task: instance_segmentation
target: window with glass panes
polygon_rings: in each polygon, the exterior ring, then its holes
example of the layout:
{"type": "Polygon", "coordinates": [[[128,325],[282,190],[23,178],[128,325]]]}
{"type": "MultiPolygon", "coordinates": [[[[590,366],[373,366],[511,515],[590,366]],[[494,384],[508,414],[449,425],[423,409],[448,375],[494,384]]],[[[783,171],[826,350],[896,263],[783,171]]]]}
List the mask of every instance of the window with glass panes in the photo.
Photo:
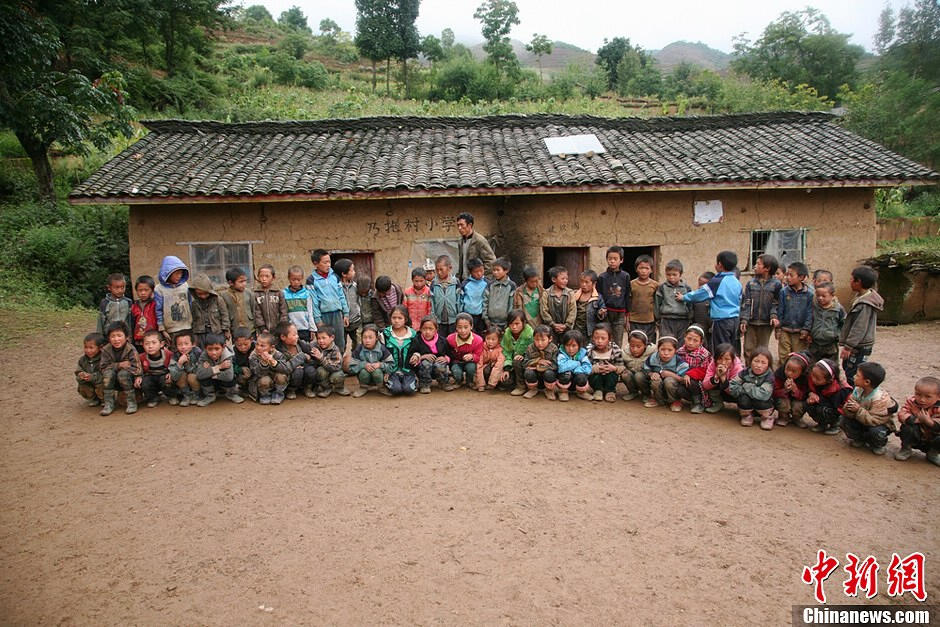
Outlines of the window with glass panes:
{"type": "Polygon", "coordinates": [[[750,268],[753,268],[758,257],[762,254],[768,253],[777,258],[780,267],[785,269],[789,263],[796,261],[803,261],[805,257],[805,229],[791,229],[789,230],[768,230],[752,231],[750,263],[750,268]]]}
{"type": "Polygon", "coordinates": [[[190,244],[190,264],[191,276],[201,273],[207,274],[215,285],[223,286],[228,284],[225,278],[226,271],[233,267],[241,268],[245,273],[251,285],[253,274],[251,251],[251,244],[246,242],[211,242],[209,243],[196,243],[190,244]]]}

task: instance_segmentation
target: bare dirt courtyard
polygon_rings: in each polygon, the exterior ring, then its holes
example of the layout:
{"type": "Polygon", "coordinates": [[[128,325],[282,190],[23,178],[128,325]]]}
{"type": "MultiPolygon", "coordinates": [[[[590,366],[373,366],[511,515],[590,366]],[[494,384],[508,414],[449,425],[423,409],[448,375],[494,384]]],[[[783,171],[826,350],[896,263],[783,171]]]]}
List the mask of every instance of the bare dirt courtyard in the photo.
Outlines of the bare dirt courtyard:
{"type": "MultiPolygon", "coordinates": [[[[928,601],[940,594],[937,524],[928,517],[940,509],[939,470],[920,455],[905,463],[894,461],[895,437],[885,458],[849,447],[842,436],[828,437],[791,427],[765,432],[740,427],[732,414],[696,416],[628,403],[547,402],[462,391],[399,400],[370,395],[360,399],[297,400],[275,408],[221,401],[206,409],[168,407],[101,418],[75,394],[72,373],[90,317],[84,314],[52,314],[38,321],[0,310],[0,366],[3,439],[0,448],[0,620],[5,624],[692,624],[782,624],[790,621],[791,604],[813,604],[812,588],[799,579],[820,548],[840,559],[840,568],[824,585],[831,604],[856,602],[843,595],[845,553],[876,557],[881,565],[877,603],[915,602],[887,598],[884,573],[892,554],[925,553],[928,601]],[[28,328],[50,328],[42,338],[28,328]]],[[[874,357],[889,368],[888,391],[902,401],[920,375],[937,374],[940,323],[880,329],[874,357]]]]}

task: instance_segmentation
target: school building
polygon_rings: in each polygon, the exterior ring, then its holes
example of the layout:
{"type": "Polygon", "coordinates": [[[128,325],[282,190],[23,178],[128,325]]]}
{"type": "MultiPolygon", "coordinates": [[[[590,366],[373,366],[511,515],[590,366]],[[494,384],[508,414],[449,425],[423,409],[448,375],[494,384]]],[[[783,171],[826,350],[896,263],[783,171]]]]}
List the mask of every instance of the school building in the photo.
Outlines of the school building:
{"type": "Polygon", "coordinates": [[[226,267],[273,264],[283,285],[289,264],[310,269],[309,251],[321,247],[354,260],[361,275],[387,274],[400,283],[408,280],[409,270],[442,253],[456,254],[456,215],[469,212],[498,255],[512,259],[514,279],[526,264],[544,271],[555,265],[566,265],[574,277],[584,268],[605,269],[605,249],[612,244],[624,246],[629,271],[637,254],[652,255],[658,279],[667,260],[678,257],[685,264],[687,281],[712,268],[718,250],[734,249],[746,274],[763,251],[834,271],[843,299],[849,298],[847,275],[858,261],[874,255],[876,237],[874,188],[904,184],[936,184],[939,174],[841,128],[828,113],[777,113],[651,119],[548,115],[447,118],[390,117],[230,124],[168,120],[143,122],[151,132],[105,165],[71,193],[70,202],[130,204],[129,237],[132,274],[156,274],[163,255],[174,254],[222,284],[226,267]]]}

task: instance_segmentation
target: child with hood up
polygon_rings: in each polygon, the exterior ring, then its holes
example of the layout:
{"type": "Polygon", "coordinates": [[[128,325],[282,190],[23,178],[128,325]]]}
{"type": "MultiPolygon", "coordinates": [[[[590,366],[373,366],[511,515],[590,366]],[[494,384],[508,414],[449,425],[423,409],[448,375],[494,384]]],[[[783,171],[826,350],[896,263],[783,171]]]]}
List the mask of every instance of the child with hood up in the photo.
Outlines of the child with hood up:
{"type": "Polygon", "coordinates": [[[193,322],[191,303],[188,280],[189,276],[189,271],[186,265],[176,256],[167,256],[162,260],[157,284],[154,291],[158,329],[164,336],[168,344],[173,346],[172,337],[179,332],[192,330],[193,322]]]}
{"type": "Polygon", "coordinates": [[[230,322],[227,308],[213,287],[211,280],[207,274],[199,273],[190,284],[190,290],[194,296],[190,303],[192,315],[192,326],[197,346],[205,350],[207,335],[222,335],[226,341],[231,341],[230,322]]]}

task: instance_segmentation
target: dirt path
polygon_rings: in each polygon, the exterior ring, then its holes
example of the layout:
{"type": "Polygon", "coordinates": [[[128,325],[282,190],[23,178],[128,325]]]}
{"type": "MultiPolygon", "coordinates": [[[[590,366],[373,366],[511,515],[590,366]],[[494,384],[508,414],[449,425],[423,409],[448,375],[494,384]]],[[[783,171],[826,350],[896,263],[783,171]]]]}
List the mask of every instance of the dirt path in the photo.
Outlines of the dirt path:
{"type": "MultiPolygon", "coordinates": [[[[904,464],[885,458],[849,448],[843,440],[788,427],[767,433],[739,427],[732,415],[694,417],[630,404],[551,403],[462,391],[404,400],[375,397],[292,402],[277,408],[219,403],[207,409],[163,407],[105,419],[82,407],[70,377],[83,329],[82,317],[59,319],[46,338],[13,337],[0,353],[3,442],[0,446],[0,616],[5,624],[361,624],[390,623],[629,624],[788,623],[792,604],[812,604],[812,591],[799,578],[820,547],[844,561],[846,551],[879,559],[881,592],[874,602],[886,603],[884,571],[892,554],[926,553],[928,596],[940,594],[937,529],[924,515],[940,507],[939,470],[919,457],[904,464]],[[46,383],[48,363],[61,377],[46,383]]],[[[879,330],[877,358],[889,366],[889,390],[900,397],[936,363],[940,323],[879,330]]],[[[825,585],[831,602],[844,603],[841,569],[825,585]]],[[[0,326],[9,326],[9,313],[0,312],[0,326]]]]}

